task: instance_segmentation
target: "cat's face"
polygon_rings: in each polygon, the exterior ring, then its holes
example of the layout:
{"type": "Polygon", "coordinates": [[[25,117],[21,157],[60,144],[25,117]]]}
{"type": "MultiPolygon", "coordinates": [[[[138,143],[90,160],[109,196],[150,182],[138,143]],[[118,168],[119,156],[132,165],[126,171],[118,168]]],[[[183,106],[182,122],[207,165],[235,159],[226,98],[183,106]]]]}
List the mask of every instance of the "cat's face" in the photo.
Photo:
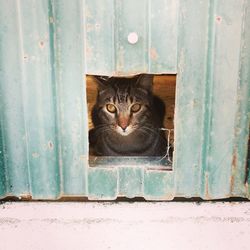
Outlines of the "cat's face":
{"type": "Polygon", "coordinates": [[[100,78],[98,80],[99,88],[97,101],[96,106],[98,110],[98,115],[100,122],[101,126],[107,126],[107,130],[109,129],[113,131],[122,136],[126,136],[131,135],[134,131],[142,126],[150,117],[151,96],[152,96],[151,90],[152,86],[152,76],[148,75],[142,75],[132,78],[110,78],[106,79],[100,78]]]}

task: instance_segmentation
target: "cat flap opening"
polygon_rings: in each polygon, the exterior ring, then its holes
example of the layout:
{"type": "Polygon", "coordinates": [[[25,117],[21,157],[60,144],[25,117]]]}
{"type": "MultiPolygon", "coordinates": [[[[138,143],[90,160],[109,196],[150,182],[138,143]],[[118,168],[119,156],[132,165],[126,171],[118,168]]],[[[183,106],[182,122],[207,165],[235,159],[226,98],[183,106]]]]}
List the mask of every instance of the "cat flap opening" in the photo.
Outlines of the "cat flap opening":
{"type": "Polygon", "coordinates": [[[89,144],[90,166],[101,165],[117,166],[130,165],[140,165],[154,166],[158,168],[167,167],[168,169],[172,166],[174,135],[174,121],[175,89],[176,75],[160,75],[140,74],[132,77],[87,76],[87,92],[88,108],[89,130],[89,144]]]}

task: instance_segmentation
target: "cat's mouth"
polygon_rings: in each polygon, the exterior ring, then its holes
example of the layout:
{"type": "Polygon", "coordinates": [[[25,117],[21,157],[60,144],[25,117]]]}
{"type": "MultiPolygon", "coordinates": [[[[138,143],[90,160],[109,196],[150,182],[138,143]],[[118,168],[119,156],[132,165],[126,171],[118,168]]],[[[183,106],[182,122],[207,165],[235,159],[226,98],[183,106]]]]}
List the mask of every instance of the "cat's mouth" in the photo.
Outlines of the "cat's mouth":
{"type": "Polygon", "coordinates": [[[127,136],[133,132],[134,132],[135,128],[132,126],[130,125],[125,128],[119,127],[121,126],[116,126],[116,127],[115,129],[117,133],[123,136],[127,136]]]}

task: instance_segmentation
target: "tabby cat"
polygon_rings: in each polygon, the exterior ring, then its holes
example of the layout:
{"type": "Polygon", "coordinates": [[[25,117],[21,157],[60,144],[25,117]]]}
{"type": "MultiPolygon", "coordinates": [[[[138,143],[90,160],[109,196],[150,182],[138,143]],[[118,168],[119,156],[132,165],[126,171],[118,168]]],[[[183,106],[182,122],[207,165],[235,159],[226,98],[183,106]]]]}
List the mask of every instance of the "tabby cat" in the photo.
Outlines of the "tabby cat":
{"type": "Polygon", "coordinates": [[[109,77],[94,76],[98,86],[98,92],[97,99],[92,111],[92,120],[95,127],[89,133],[90,147],[94,148],[94,154],[102,156],[165,156],[167,148],[167,143],[164,132],[160,129],[163,125],[163,121],[165,110],[164,103],[152,93],[152,89],[153,75],[142,74],[131,78],[121,77],[109,77]]]}

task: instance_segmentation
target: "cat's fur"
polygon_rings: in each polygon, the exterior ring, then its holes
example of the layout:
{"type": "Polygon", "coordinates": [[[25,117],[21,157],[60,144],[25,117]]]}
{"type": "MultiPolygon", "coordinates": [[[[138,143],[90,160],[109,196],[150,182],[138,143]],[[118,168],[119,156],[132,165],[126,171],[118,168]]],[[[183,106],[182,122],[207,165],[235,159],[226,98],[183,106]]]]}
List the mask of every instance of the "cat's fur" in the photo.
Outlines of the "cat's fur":
{"type": "Polygon", "coordinates": [[[96,103],[92,111],[92,120],[95,128],[89,132],[90,147],[93,147],[95,155],[110,156],[165,156],[167,148],[167,142],[165,138],[164,132],[159,129],[163,126],[163,121],[165,110],[164,103],[152,94],[152,86],[153,76],[144,74],[132,78],[118,77],[95,77],[98,84],[98,94],[96,103]],[[132,112],[133,108],[138,110],[138,106],[132,106],[139,103],[140,110],[136,112],[132,112]],[[112,111],[117,110],[112,114],[108,109],[110,106],[112,111]],[[112,105],[107,107],[108,103],[112,105]]]}

